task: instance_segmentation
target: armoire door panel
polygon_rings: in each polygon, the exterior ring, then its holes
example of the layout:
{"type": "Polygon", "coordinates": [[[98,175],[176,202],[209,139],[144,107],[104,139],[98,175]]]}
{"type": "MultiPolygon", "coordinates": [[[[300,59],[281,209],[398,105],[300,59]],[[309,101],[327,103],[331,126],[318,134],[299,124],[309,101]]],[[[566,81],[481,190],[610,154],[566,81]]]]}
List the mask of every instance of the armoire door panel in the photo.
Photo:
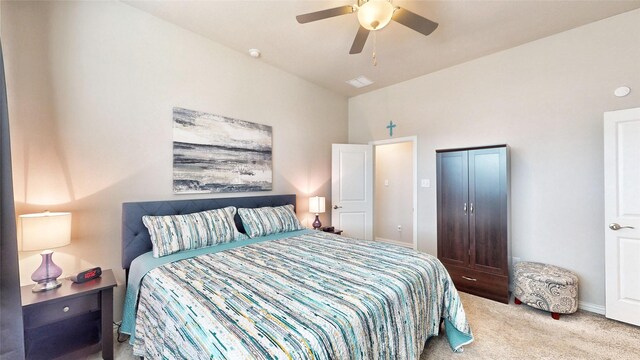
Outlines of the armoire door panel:
{"type": "Polygon", "coordinates": [[[468,193],[468,155],[466,151],[438,154],[438,199],[438,255],[441,261],[452,264],[468,266],[469,254],[468,193]]]}
{"type": "Polygon", "coordinates": [[[501,169],[506,169],[506,148],[494,148],[494,149],[469,150],[469,203],[473,207],[470,213],[470,228],[471,264],[474,269],[497,273],[502,273],[508,268],[506,252],[505,252],[507,237],[506,214],[507,210],[506,193],[506,172],[501,169]]]}

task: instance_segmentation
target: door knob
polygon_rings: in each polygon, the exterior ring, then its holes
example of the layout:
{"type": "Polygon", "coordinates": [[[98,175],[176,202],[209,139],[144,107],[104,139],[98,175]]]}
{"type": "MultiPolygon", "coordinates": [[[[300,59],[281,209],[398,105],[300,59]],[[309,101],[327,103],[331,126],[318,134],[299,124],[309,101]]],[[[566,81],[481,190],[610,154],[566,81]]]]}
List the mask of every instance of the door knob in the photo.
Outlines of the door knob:
{"type": "Polygon", "coordinates": [[[341,206],[335,205],[334,204],[333,209],[338,209],[343,207],[341,206]]]}
{"type": "Polygon", "coordinates": [[[612,230],[616,231],[624,228],[633,229],[635,228],[631,226],[622,226],[616,223],[612,223],[607,226],[612,230]]]}

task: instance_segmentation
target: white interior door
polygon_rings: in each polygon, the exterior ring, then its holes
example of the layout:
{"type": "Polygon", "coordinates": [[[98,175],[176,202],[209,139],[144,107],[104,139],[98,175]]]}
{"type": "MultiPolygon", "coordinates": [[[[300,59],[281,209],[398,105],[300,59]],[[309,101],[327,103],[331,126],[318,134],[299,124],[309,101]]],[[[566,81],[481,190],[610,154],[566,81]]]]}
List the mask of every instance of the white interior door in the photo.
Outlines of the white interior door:
{"type": "Polygon", "coordinates": [[[633,109],[606,112],[604,116],[605,216],[606,310],[606,317],[640,326],[640,108],[633,109]]]}
{"type": "Polygon", "coordinates": [[[344,231],[343,235],[361,239],[372,240],[373,200],[373,145],[340,144],[332,144],[332,225],[344,231]]]}

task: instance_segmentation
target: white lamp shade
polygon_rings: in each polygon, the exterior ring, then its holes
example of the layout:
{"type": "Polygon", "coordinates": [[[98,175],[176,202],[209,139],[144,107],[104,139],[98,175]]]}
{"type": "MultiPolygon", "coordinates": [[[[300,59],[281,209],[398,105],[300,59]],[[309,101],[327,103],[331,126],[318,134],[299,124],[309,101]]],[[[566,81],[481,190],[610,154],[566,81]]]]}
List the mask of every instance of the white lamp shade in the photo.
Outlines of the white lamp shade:
{"type": "Polygon", "coordinates": [[[43,212],[45,213],[28,214],[20,215],[19,234],[19,249],[22,251],[28,251],[49,249],[64,246],[70,244],[71,230],[71,213],[67,212],[43,212]]]}
{"type": "Polygon", "coordinates": [[[385,27],[390,21],[395,10],[392,4],[387,0],[368,0],[367,2],[361,5],[357,12],[358,20],[363,27],[369,30],[379,30],[385,27]]]}
{"type": "Polygon", "coordinates": [[[314,197],[309,198],[309,212],[318,214],[320,213],[324,213],[325,211],[325,198],[316,196],[314,197]]]}

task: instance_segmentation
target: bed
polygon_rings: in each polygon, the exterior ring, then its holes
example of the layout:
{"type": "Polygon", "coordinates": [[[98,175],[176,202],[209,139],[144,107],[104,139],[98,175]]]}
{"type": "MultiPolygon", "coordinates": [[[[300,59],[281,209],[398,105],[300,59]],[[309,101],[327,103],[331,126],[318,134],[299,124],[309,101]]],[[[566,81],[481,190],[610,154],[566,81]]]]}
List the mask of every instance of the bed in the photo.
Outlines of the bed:
{"type": "MultiPolygon", "coordinates": [[[[446,270],[435,257],[406,248],[377,242],[358,240],[319,231],[303,229],[248,238],[207,247],[181,251],[157,258],[153,256],[150,236],[141,217],[186,214],[231,206],[251,209],[295,204],[295,194],[269,196],[128,203],[123,204],[123,230],[122,259],[128,282],[121,331],[129,335],[135,354],[146,358],[225,359],[418,359],[428,338],[438,335],[443,327],[453,351],[459,351],[473,339],[459,296],[446,270]]],[[[241,233],[247,231],[237,214],[232,221],[241,233]]]]}

